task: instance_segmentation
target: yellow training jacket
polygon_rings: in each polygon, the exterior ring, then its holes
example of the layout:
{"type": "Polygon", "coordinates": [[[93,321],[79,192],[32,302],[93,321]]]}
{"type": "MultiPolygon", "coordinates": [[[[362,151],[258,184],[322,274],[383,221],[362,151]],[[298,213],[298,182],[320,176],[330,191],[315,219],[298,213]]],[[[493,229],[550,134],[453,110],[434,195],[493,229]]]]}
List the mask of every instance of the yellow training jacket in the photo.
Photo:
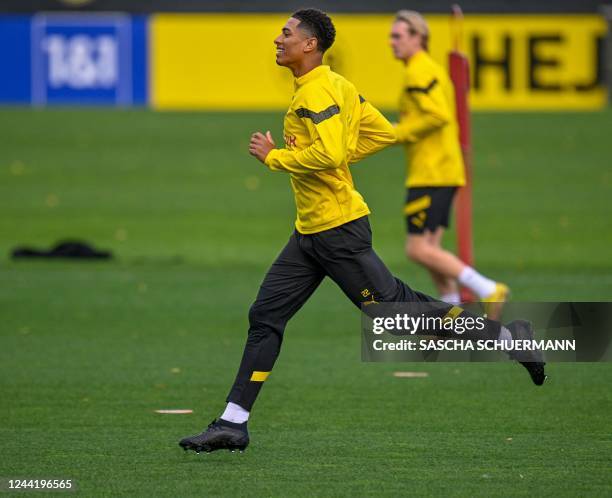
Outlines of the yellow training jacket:
{"type": "Polygon", "coordinates": [[[454,88],[445,70],[431,58],[427,52],[421,51],[409,59],[404,71],[404,84],[400,98],[400,123],[396,126],[397,140],[405,144],[407,155],[407,173],[406,186],[411,187],[438,186],[463,186],[465,182],[464,164],[460,147],[455,108],[454,88]]]}
{"type": "Polygon", "coordinates": [[[308,234],[330,229],[366,215],[370,212],[363,198],[354,187],[349,165],[391,144],[396,142],[395,130],[379,111],[361,97],[352,83],[330,70],[329,66],[321,65],[295,80],[295,92],[284,120],[284,132],[285,148],[272,150],[265,159],[265,164],[273,171],[289,172],[297,209],[296,229],[301,233],[308,234]]]}

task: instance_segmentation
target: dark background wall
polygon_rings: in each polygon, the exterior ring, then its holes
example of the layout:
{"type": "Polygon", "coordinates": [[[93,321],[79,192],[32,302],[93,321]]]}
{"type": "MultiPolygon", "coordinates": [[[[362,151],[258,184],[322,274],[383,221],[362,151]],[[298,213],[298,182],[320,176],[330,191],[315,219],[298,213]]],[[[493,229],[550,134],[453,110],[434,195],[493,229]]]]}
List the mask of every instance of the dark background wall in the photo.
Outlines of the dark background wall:
{"type": "MultiPolygon", "coordinates": [[[[259,0],[253,1],[235,0],[19,0],[0,0],[0,12],[34,12],[44,10],[82,10],[125,11],[138,13],[151,12],[279,12],[288,12],[303,7],[313,6],[332,12],[392,12],[406,7],[424,12],[437,12],[448,13],[453,2],[448,0],[314,0],[259,0]]],[[[565,12],[588,13],[597,13],[599,4],[606,3],[599,0],[460,0],[459,2],[465,12],[501,13],[519,12],[524,13],[561,13],[565,12]]]]}

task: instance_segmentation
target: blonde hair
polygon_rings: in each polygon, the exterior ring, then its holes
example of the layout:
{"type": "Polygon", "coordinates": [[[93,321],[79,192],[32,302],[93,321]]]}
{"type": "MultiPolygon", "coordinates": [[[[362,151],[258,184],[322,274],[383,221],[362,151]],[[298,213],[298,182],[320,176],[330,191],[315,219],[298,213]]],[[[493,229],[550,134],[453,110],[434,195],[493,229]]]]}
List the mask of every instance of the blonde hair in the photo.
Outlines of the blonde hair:
{"type": "Polygon", "coordinates": [[[395,20],[405,22],[409,27],[411,34],[420,34],[422,42],[421,45],[424,50],[428,50],[429,37],[430,33],[428,24],[422,15],[416,11],[408,10],[401,10],[397,12],[395,20]]]}

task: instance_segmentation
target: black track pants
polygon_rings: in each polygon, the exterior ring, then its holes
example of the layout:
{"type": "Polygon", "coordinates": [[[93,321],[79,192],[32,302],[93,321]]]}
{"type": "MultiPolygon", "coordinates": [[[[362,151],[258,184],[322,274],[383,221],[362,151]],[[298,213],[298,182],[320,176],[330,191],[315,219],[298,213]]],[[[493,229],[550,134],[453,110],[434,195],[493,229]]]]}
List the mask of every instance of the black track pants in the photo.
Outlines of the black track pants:
{"type": "MultiPolygon", "coordinates": [[[[326,275],[334,280],[351,301],[358,307],[369,301],[384,302],[438,302],[433,298],[413,290],[407,285],[393,276],[372,248],[370,224],[366,216],[337,227],[314,234],[306,235],[294,232],[286,245],[268,271],[259,290],[257,297],[249,312],[249,326],[248,336],[238,373],[227,400],[250,410],[279,353],[286,324],[308,299],[326,275]]],[[[498,338],[499,324],[487,320],[491,338],[498,338]]],[[[451,305],[443,310],[448,311],[451,305]]]]}

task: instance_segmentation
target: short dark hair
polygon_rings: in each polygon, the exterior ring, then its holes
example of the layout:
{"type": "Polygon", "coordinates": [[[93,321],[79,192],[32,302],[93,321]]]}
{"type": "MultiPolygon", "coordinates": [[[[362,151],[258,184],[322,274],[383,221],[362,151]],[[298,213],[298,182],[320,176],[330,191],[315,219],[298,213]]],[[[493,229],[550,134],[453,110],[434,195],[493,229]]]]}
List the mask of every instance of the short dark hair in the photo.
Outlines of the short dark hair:
{"type": "Polygon", "coordinates": [[[320,10],[312,8],[310,9],[301,9],[292,14],[292,17],[300,21],[299,27],[304,29],[317,39],[317,46],[319,51],[324,52],[331,47],[335,40],[336,30],[329,16],[320,10]]]}

